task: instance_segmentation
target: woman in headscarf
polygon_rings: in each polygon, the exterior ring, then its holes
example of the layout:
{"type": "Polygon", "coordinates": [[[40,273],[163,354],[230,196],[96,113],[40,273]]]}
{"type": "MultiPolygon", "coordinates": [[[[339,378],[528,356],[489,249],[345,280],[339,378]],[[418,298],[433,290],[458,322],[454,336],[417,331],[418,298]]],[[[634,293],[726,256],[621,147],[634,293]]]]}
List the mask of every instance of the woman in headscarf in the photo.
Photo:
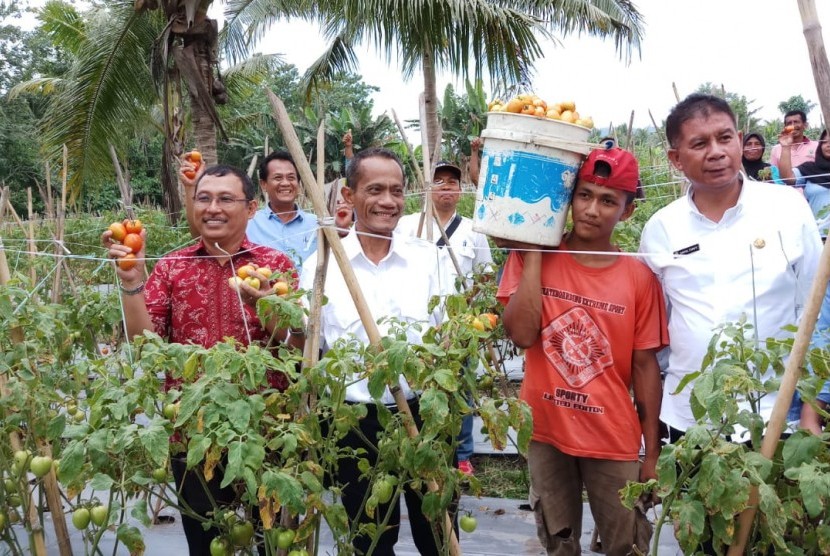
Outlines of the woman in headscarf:
{"type": "Polygon", "coordinates": [[[787,134],[779,135],[779,141],[782,145],[781,156],[779,160],[779,170],[782,178],[788,184],[803,187],[804,193],[817,219],[822,237],[827,237],[827,225],[830,220],[830,140],[828,140],[828,132],[825,128],[820,137],[819,146],[815,152],[815,161],[804,163],[793,169],[791,163],[791,155],[789,146],[792,141],[791,136],[787,134]]]}
{"type": "Polygon", "coordinates": [[[746,135],[743,141],[743,152],[742,161],[744,169],[748,176],[756,181],[768,180],[772,177],[769,173],[761,172],[764,168],[769,168],[770,164],[762,160],[765,150],[765,139],[759,134],[754,132],[746,135]]]}

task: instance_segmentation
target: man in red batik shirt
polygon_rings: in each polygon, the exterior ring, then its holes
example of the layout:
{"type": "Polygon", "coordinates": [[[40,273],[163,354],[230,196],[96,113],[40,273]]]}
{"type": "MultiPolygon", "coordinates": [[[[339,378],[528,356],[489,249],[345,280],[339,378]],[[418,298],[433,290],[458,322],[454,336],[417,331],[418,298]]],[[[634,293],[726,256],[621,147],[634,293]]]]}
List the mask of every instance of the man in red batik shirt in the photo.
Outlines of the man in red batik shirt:
{"type": "MultiPolygon", "coordinates": [[[[249,243],[245,234],[247,223],[257,209],[256,189],[246,174],[230,166],[213,166],[197,174],[193,187],[194,223],[201,237],[197,244],[171,253],[160,259],[145,284],[143,264],[124,271],[116,264],[128,336],[132,338],[150,329],[171,342],[197,344],[208,348],[230,336],[245,346],[252,342],[267,342],[269,338],[287,339],[287,344],[302,348],[303,334],[273,329],[273,323],[264,324],[259,321],[255,307],[258,299],[273,292],[266,279],[258,290],[245,283],[239,285],[239,296],[227,281],[244,264],[269,267],[276,273],[289,273],[296,285],[297,274],[289,258],[278,251],[249,243]]],[[[172,459],[172,465],[180,500],[203,517],[213,510],[211,498],[219,503],[234,500],[232,488],[220,489],[221,473],[217,473],[208,484],[210,496],[205,491],[199,478],[186,469],[184,460],[172,459]]],[[[220,533],[215,529],[204,530],[200,520],[181,515],[191,555],[209,554],[210,541],[220,533]]],[[[112,241],[110,231],[104,231],[102,240],[111,258],[118,259],[130,252],[130,248],[112,241]]],[[[284,388],[287,384],[283,375],[275,373],[269,379],[273,387],[284,388]]],[[[168,376],[165,389],[177,386],[168,376]]],[[[139,260],[145,258],[145,246],[136,255],[139,260]]],[[[185,162],[180,172],[190,168],[185,162]]],[[[147,231],[141,231],[143,240],[147,231]]]]}

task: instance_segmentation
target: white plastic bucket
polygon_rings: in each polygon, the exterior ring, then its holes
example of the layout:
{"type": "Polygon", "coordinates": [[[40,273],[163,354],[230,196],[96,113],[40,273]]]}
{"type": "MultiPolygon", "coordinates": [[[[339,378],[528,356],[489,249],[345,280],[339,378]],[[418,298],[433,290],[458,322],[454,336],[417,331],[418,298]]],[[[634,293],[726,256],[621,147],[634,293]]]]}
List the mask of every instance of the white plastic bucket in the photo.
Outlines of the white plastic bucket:
{"type": "Polygon", "coordinates": [[[500,238],[547,246],[558,246],[562,238],[572,192],[580,166],[592,147],[587,141],[590,131],[583,127],[547,118],[504,112],[489,112],[486,129],[481,133],[484,140],[482,153],[473,229],[484,234],[500,238]]]}

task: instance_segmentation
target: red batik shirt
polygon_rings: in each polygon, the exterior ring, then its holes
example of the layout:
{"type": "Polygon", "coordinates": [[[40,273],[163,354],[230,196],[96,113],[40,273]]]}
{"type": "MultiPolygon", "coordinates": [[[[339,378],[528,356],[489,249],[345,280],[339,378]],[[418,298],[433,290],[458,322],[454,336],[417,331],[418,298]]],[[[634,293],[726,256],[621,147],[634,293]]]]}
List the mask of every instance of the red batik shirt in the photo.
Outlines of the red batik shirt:
{"type": "MultiPolygon", "coordinates": [[[[237,292],[228,285],[228,279],[234,275],[235,270],[246,264],[270,267],[275,274],[285,273],[290,276],[292,285],[297,283],[297,273],[289,257],[274,249],[256,245],[244,239],[238,253],[232,257],[233,264],[220,265],[217,259],[207,253],[202,243],[173,252],[160,259],[147,281],[145,292],[145,302],[156,333],[171,342],[186,344],[196,344],[208,348],[230,336],[243,345],[249,345],[246,321],[251,342],[266,342],[271,334],[262,326],[253,307],[240,303],[237,292]]],[[[285,389],[287,383],[283,374],[274,372],[269,374],[269,381],[274,388],[285,389]]],[[[179,386],[180,382],[167,375],[164,390],[179,386]]]]}

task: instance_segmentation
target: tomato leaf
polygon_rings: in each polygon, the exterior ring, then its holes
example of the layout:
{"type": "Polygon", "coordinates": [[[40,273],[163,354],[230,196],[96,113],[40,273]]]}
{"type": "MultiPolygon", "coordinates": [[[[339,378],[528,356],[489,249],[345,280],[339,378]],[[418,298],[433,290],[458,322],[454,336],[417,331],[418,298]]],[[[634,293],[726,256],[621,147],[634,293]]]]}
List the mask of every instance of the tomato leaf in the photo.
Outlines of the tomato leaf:
{"type": "Polygon", "coordinates": [[[95,490],[109,490],[114,483],[113,479],[107,475],[102,473],[96,473],[88,485],[95,490]]]}

